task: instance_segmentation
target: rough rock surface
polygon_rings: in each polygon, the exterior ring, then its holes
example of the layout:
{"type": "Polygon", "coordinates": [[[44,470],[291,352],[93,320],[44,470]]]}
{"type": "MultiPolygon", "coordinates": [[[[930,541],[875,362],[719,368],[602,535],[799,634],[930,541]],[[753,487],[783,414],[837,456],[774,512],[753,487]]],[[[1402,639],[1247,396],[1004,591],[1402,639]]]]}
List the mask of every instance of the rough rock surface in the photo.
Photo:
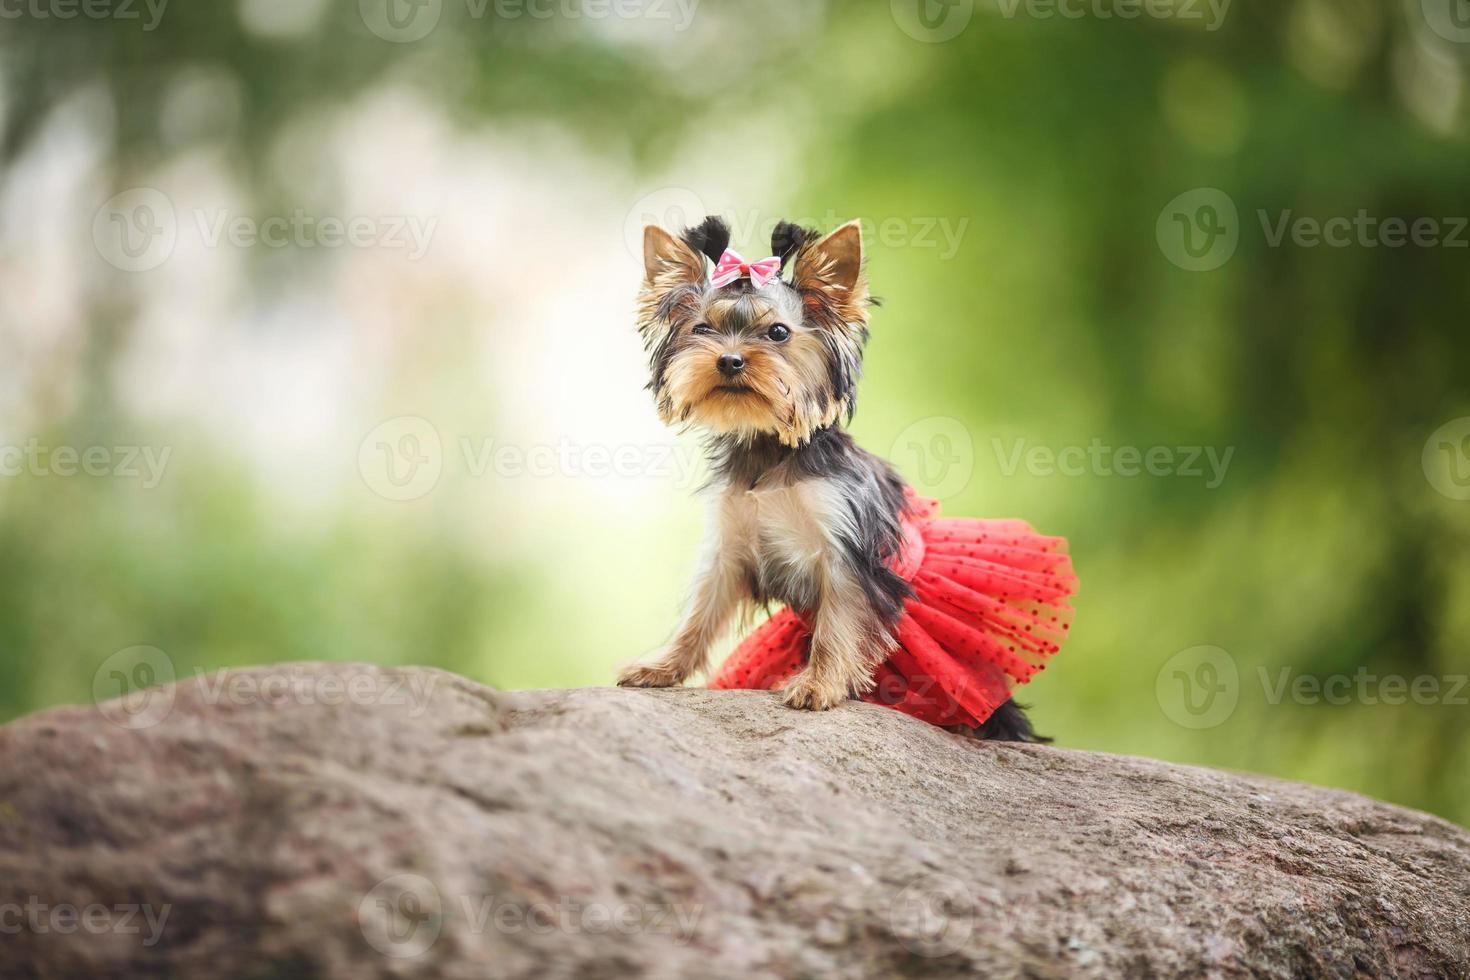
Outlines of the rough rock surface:
{"type": "Polygon", "coordinates": [[[1132,758],[962,739],[885,709],[854,703],[822,715],[790,711],[764,693],[598,689],[501,693],[439,671],[322,664],[252,670],[185,681],[164,691],[165,704],[52,709],[0,728],[0,977],[199,977],[914,976],[1135,977],[1213,976],[1470,977],[1470,834],[1439,819],[1332,790],[1132,758]]]}

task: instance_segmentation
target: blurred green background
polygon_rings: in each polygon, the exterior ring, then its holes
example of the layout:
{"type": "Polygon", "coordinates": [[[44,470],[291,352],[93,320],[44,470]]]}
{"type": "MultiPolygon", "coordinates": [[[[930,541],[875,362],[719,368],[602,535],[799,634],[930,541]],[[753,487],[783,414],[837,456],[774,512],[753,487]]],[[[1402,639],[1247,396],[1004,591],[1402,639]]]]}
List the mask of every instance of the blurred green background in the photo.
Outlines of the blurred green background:
{"type": "Polygon", "coordinates": [[[1470,5],[1461,0],[1254,0],[1166,5],[1069,0],[1061,17],[1046,3],[527,0],[230,0],[61,16],[65,0],[29,0],[0,19],[0,447],[0,718],[92,697],[100,664],[125,647],[157,646],[181,677],[221,666],[316,658],[439,665],[503,687],[600,685],[672,628],[701,529],[695,439],[657,426],[632,321],[640,226],[725,214],[745,255],[762,255],[776,220],[864,221],[878,310],[854,431],[954,514],[1021,517],[1070,539],[1083,585],[1071,645],[1023,697],[1060,744],[1262,772],[1353,789],[1470,822],[1470,472],[1470,237],[1456,217],[1470,215],[1470,5]],[[1294,222],[1358,217],[1435,220],[1419,241],[1393,245],[1358,226],[1329,246],[1294,222]],[[103,448],[90,475],[41,450],[103,448]],[[1347,697],[1312,698],[1310,685],[1345,677],[1347,697]],[[360,224],[359,241],[344,244],[321,220],[360,224]],[[1420,683],[1420,697],[1395,697],[1388,676],[1420,683]],[[167,462],[153,480],[131,446],[167,462]]]}

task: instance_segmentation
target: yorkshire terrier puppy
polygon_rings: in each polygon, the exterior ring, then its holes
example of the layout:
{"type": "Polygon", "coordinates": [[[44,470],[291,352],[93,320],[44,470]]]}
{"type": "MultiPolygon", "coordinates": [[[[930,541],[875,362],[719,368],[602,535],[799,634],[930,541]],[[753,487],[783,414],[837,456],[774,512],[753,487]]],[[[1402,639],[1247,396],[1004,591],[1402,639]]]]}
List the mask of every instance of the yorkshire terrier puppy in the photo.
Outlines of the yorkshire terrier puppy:
{"type": "MultiPolygon", "coordinates": [[[[1002,739],[1034,740],[1029,723],[1008,692],[1057,647],[1050,637],[1034,643],[1022,620],[1048,613],[1069,587],[1041,588],[1071,573],[1058,539],[1019,538],[1021,522],[947,522],[933,519],[933,504],[915,497],[890,464],[860,447],[841,426],[852,414],[873,302],[865,275],[861,225],[851,222],[824,236],[786,222],[775,227],[771,258],[751,264],[729,249],[730,231],[717,217],[676,236],[654,226],[646,228],[638,327],[650,355],[650,389],[665,423],[698,426],[708,434],[713,517],[689,604],[665,649],[620,671],[620,686],[667,688],[707,670],[710,649],[739,613],[782,602],[788,610],[752,637],[738,669],[723,672],[711,686],[777,688],[791,708],[825,710],[857,696],[898,707],[929,721],[1002,739]],[[1032,586],[1018,588],[1013,607],[1001,599],[917,595],[943,555],[972,564],[998,534],[1031,556],[1016,573],[1032,586]],[[979,631],[966,640],[930,615],[967,621],[979,631]],[[1019,633],[1021,649],[993,650],[992,636],[1012,645],[1019,633]],[[888,691],[875,690],[880,672],[888,691]]],[[[997,583],[987,578],[981,591],[994,594],[997,583]]]]}

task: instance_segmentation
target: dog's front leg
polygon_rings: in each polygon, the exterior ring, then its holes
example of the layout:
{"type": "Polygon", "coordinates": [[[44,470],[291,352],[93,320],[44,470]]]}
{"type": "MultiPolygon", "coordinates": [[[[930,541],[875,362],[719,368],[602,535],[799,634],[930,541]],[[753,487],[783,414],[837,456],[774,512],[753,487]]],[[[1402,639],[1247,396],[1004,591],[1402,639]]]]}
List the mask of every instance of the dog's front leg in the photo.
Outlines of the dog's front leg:
{"type": "Polygon", "coordinates": [[[785,704],[796,709],[825,710],[834,707],[851,696],[864,693],[873,686],[873,671],[886,656],[891,643],[888,632],[874,614],[860,588],[854,583],[839,580],[827,583],[813,616],[808,665],[787,683],[783,691],[785,704]]]}
{"type": "Polygon", "coordinates": [[[740,562],[721,548],[717,529],[695,581],[689,604],[673,637],[663,650],[648,659],[627,665],[619,672],[617,684],[626,687],[666,687],[679,685],[691,676],[706,669],[710,648],[727,626],[747,594],[746,582],[740,562]]]}

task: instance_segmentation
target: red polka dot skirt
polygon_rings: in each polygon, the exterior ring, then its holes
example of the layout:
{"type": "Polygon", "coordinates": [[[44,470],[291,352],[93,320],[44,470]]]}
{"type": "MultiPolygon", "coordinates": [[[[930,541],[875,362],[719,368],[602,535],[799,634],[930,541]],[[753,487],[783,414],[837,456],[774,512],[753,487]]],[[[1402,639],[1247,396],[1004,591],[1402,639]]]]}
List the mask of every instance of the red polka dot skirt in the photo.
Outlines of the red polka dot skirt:
{"type": "MultiPolygon", "coordinates": [[[[891,707],[935,725],[979,725],[1056,654],[1070,627],[1073,612],[1068,600],[1078,587],[1064,538],[1040,536],[1025,521],[940,518],[936,501],[910,494],[910,507],[903,520],[903,547],[893,566],[915,589],[894,632],[897,645],[875,673],[875,686],[862,700],[891,707]]],[[[782,609],[746,637],[720,667],[708,686],[725,689],[777,689],[804,666],[809,651],[810,627],[794,610],[782,609]]]]}

